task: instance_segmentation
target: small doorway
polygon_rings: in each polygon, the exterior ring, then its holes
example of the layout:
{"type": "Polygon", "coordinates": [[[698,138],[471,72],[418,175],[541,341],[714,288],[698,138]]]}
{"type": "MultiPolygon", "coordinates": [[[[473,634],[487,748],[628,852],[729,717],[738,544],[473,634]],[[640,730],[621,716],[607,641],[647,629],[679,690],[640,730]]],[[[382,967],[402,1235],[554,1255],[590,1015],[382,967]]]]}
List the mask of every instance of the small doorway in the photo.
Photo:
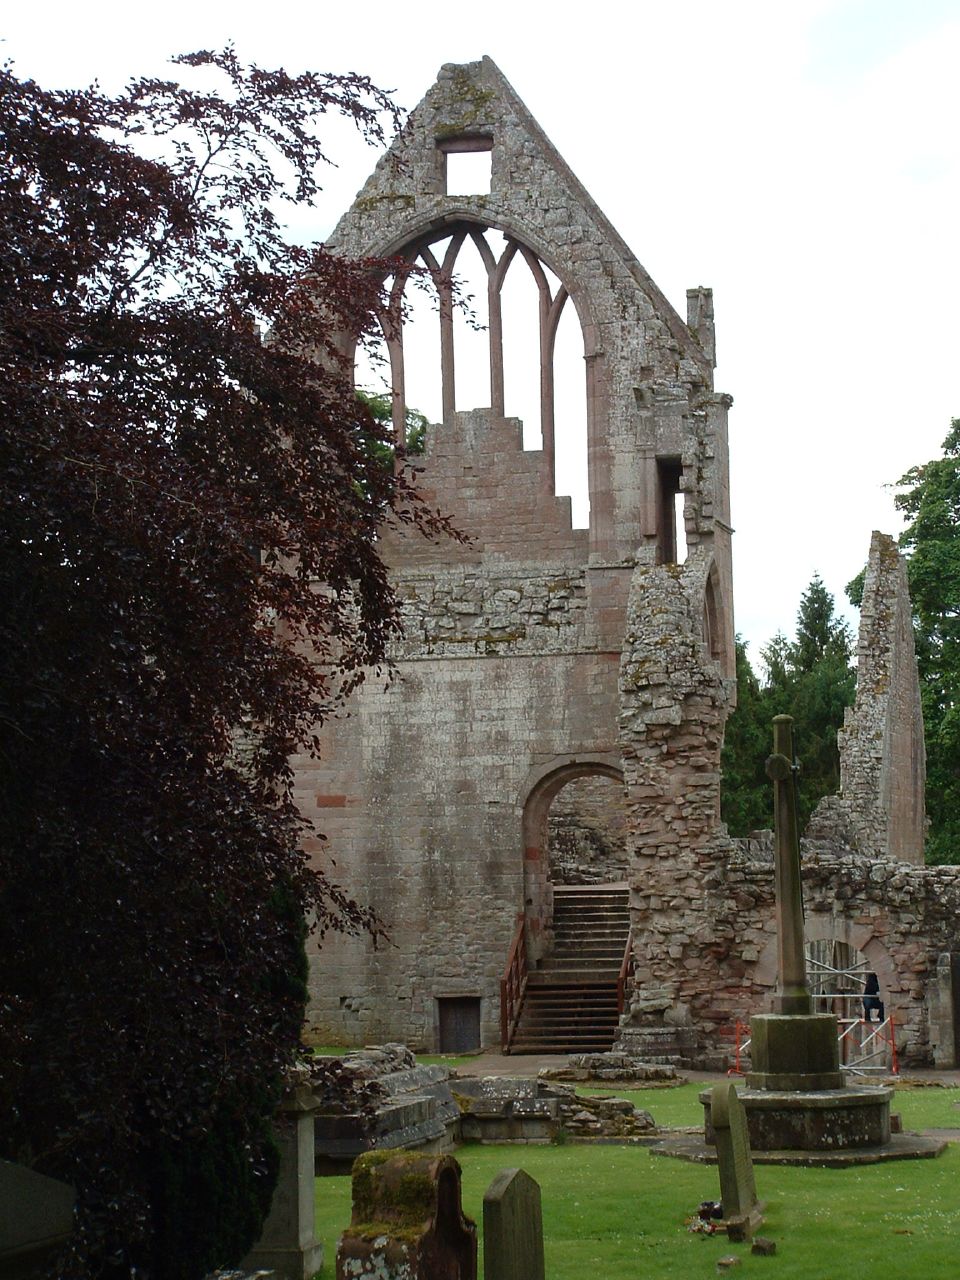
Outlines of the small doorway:
{"type": "Polygon", "coordinates": [[[438,1025],[438,1052],[445,1054],[456,1054],[475,1051],[481,1047],[481,997],[437,997],[438,1025]]]}

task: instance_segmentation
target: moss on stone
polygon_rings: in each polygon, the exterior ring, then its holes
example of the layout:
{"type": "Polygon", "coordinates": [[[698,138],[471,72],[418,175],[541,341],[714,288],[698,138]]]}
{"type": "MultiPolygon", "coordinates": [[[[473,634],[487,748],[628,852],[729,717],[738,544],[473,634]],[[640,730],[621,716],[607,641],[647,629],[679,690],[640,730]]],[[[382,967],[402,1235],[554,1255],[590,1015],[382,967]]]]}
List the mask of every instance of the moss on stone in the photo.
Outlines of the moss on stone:
{"type": "Polygon", "coordinates": [[[496,95],[490,90],[482,88],[466,70],[455,71],[445,86],[445,94],[452,112],[457,112],[444,121],[438,124],[435,130],[435,136],[438,140],[460,134],[482,120],[486,121],[486,112],[496,95]]]}
{"type": "Polygon", "coordinates": [[[407,207],[413,207],[416,198],[411,194],[389,193],[365,197],[358,197],[354,203],[353,209],[362,212],[367,212],[374,209],[383,204],[397,204],[407,207]]]}
{"type": "Polygon", "coordinates": [[[367,1240],[384,1234],[398,1238],[405,1237],[416,1238],[434,1215],[436,1208],[436,1183],[430,1172],[430,1160],[421,1155],[406,1155],[388,1151],[375,1151],[362,1154],[354,1163],[352,1182],[353,1208],[351,1231],[367,1240]]]}

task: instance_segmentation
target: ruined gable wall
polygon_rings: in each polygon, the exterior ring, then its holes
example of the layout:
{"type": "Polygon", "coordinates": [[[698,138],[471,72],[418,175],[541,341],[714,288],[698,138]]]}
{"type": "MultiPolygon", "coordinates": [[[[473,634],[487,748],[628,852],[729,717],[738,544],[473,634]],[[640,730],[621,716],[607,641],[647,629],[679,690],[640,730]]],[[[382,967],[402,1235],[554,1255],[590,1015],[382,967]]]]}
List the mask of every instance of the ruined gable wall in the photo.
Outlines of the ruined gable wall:
{"type": "MultiPolygon", "coordinates": [[[[694,537],[717,540],[717,560],[724,565],[725,627],[733,644],[729,579],[729,500],[726,471],[725,413],[730,400],[712,391],[712,360],[697,338],[713,340],[706,290],[695,291],[696,335],[672,308],[546,138],[494,64],[486,58],[480,62],[443,68],[436,84],[412,114],[403,135],[382,160],[331,237],[331,245],[351,256],[388,255],[463,221],[499,228],[533,249],[564,283],[583,326],[587,379],[591,517],[589,545],[592,556],[604,563],[631,560],[640,536],[653,536],[657,453],[691,454],[692,413],[699,414],[714,442],[692,462],[698,481],[688,484],[688,529],[694,537]],[[445,195],[443,143],[459,135],[492,138],[492,175],[489,195],[445,195]]],[[[437,491],[446,510],[456,493],[438,480],[437,491]]],[[[421,479],[428,489],[433,482],[428,467],[421,479]]],[[[472,464],[479,470],[484,460],[480,451],[472,464]]]]}
{"type": "MultiPolygon", "coordinates": [[[[377,906],[390,938],[374,950],[367,939],[327,938],[311,976],[310,1021],[315,1038],[351,1043],[402,1036],[419,1048],[435,1047],[436,1000],[456,995],[480,997],[484,1044],[498,1040],[498,985],[517,918],[526,908],[532,934],[546,924],[534,896],[541,890],[543,848],[523,843],[523,809],[535,786],[583,760],[617,763],[623,739],[619,733],[621,654],[638,544],[645,567],[655,560],[663,495],[658,464],[680,462],[690,569],[684,569],[697,636],[703,633],[707,567],[712,566],[715,656],[707,683],[718,699],[730,693],[716,672],[733,669],[725,398],[712,391],[712,323],[708,291],[694,290],[695,333],[676,314],[538,129],[492,62],[445,70],[333,236],[337,249],[359,257],[408,249],[463,223],[500,228],[532,249],[560,277],[580,315],[585,341],[591,522],[590,532],[570,529],[568,501],[554,497],[549,460],[541,450],[523,451],[519,423],[488,409],[452,411],[427,431],[427,453],[415,462],[418,488],[471,539],[429,543],[403,530],[384,531],[382,550],[403,605],[404,636],[394,649],[398,677],[384,693],[373,680],[353,700],[349,716],[324,726],[321,761],[297,760],[297,800],[327,835],[335,876],[357,900],[377,906]],[[489,197],[444,194],[442,141],[478,131],[493,138],[493,181],[489,197]]],[[[688,742],[673,776],[672,811],[685,822],[691,806],[685,795],[705,768],[688,742]]],[[[689,717],[697,715],[696,694],[690,691],[689,717]]],[[[532,955],[542,952],[543,937],[533,937],[532,955]]],[[[717,725],[709,749],[720,749],[717,725]]],[[[688,649],[691,664],[704,647],[688,649]]]]}

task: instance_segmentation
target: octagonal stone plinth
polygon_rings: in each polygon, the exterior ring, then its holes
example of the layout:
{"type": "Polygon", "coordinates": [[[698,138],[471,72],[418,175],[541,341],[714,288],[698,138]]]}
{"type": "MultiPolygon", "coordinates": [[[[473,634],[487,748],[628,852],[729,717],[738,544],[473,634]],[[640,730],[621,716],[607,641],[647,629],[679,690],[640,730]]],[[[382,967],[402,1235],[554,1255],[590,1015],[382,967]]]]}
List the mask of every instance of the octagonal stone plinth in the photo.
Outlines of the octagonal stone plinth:
{"type": "MultiPolygon", "coordinates": [[[[864,1087],[806,1092],[745,1089],[738,1093],[746,1112],[751,1149],[758,1151],[837,1151],[882,1147],[891,1142],[890,1106],[893,1090],[887,1087],[864,1087]]],[[[710,1090],[698,1095],[705,1111],[705,1142],[713,1145],[714,1139],[710,1116],[710,1090]]]]}
{"type": "Polygon", "coordinates": [[[752,1017],[750,1055],[753,1069],[746,1077],[748,1088],[753,1090],[794,1091],[804,1092],[842,1090],[845,1078],[839,1068],[839,1055],[836,1018],[831,1014],[768,1014],[752,1017]]]}

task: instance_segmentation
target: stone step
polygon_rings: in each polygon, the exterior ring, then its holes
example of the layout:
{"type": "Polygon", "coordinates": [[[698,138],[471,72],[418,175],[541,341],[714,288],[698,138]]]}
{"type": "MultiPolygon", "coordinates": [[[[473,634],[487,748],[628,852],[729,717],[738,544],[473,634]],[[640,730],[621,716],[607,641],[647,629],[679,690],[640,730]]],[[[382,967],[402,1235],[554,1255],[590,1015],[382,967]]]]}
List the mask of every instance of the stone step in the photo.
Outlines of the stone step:
{"type": "Polygon", "coordinates": [[[625,949],[625,941],[617,944],[606,943],[602,942],[586,942],[581,945],[573,944],[566,946],[555,946],[543,962],[544,966],[556,957],[567,957],[576,956],[581,957],[586,961],[598,960],[604,963],[613,961],[619,968],[625,949]]]}
{"type": "Polygon", "coordinates": [[[617,929],[626,934],[629,928],[629,914],[625,912],[622,916],[609,913],[588,914],[577,912],[554,912],[553,927],[555,932],[567,929],[617,929]]]}
{"type": "Polygon", "coordinates": [[[544,1036],[515,1040],[511,1051],[521,1053],[567,1054],[576,1053],[609,1052],[614,1041],[605,1036],[594,1036],[572,1041],[567,1037],[544,1036]]]}
{"type": "Polygon", "coordinates": [[[554,886],[552,950],[539,969],[529,975],[526,998],[512,1046],[515,1052],[605,1052],[611,1048],[618,1035],[617,981],[630,928],[629,892],[626,886],[554,886]]]}
{"type": "Polygon", "coordinates": [[[596,923],[577,922],[554,922],[554,937],[556,941],[568,937],[576,939],[595,938],[625,941],[628,930],[626,926],[605,921],[596,923]]]}

